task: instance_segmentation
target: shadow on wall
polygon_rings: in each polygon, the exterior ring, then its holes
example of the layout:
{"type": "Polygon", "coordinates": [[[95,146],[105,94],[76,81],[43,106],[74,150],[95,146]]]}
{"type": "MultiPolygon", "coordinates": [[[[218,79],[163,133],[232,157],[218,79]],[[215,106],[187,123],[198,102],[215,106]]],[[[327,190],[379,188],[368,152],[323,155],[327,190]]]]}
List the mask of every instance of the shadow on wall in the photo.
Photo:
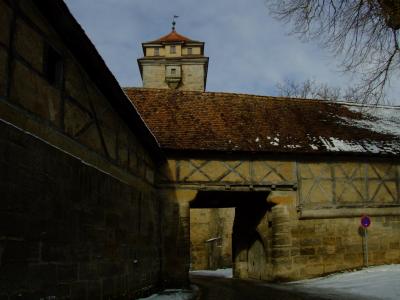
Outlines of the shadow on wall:
{"type": "MultiPolygon", "coordinates": [[[[196,197],[190,204],[190,208],[197,209],[202,208],[204,212],[203,214],[204,222],[214,222],[220,219],[209,217],[219,209],[235,208],[233,228],[228,229],[220,229],[220,232],[230,232],[232,260],[234,269],[234,274],[258,279],[268,277],[264,274],[268,271],[268,264],[271,264],[271,243],[272,237],[271,228],[272,224],[270,214],[273,205],[266,202],[269,192],[244,192],[209,191],[205,192],[199,192],[196,197]]],[[[197,265],[202,265],[197,261],[201,261],[209,268],[215,268],[215,262],[222,261],[221,255],[220,251],[215,251],[219,236],[214,236],[215,240],[211,241],[213,248],[205,244],[201,252],[193,243],[196,237],[191,236],[192,246],[192,255],[196,260],[197,265]]],[[[204,235],[201,228],[195,230],[191,227],[191,234],[204,235]]],[[[191,226],[197,226],[202,222],[198,220],[190,220],[191,226]]],[[[207,224],[209,228],[214,226],[207,224]]]]}

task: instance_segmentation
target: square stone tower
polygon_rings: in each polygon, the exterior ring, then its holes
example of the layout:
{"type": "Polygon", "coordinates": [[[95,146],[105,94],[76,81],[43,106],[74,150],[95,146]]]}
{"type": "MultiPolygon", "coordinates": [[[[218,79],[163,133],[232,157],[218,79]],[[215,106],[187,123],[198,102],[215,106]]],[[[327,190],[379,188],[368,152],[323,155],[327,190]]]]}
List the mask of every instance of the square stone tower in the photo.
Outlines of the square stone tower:
{"type": "Polygon", "coordinates": [[[205,91],[209,58],[204,56],[204,42],[196,41],[188,38],[176,32],[174,26],[170,33],[156,40],[148,42],[142,43],[144,57],[138,59],[138,63],[143,83],[143,87],[148,88],[173,89],[189,91],[205,91]]]}

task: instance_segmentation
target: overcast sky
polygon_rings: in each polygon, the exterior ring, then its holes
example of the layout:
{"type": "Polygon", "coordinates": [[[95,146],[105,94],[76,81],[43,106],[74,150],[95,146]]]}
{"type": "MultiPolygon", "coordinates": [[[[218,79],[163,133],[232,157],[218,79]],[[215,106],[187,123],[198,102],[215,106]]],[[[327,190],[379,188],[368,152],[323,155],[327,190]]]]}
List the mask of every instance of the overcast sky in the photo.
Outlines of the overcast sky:
{"type": "MultiPolygon", "coordinates": [[[[122,86],[142,86],[136,59],[143,56],[141,44],[143,42],[156,39],[170,32],[172,15],[178,15],[176,30],[187,37],[205,42],[205,55],[210,57],[208,73],[207,91],[215,91],[234,92],[265,95],[277,95],[276,84],[286,78],[301,81],[311,79],[334,86],[344,86],[353,84],[351,77],[340,72],[338,67],[339,61],[334,59],[330,54],[319,47],[317,43],[302,43],[297,37],[288,35],[290,28],[272,18],[269,14],[264,0],[65,0],[68,6],[75,17],[84,29],[122,86]]],[[[390,92],[393,99],[394,92],[390,92]]],[[[400,106],[400,101],[395,103],[400,106]]]]}

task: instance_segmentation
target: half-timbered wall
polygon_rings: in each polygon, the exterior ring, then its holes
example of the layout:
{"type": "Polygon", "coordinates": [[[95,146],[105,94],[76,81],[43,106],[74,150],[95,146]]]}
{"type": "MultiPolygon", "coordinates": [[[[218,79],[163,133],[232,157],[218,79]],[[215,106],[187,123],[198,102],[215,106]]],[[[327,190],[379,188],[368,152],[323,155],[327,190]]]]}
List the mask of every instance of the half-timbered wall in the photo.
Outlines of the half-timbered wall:
{"type": "MultiPolygon", "coordinates": [[[[360,267],[364,264],[363,239],[359,224],[360,215],[367,214],[371,216],[372,224],[369,230],[369,264],[400,263],[400,163],[390,160],[356,159],[334,159],[322,158],[292,161],[288,159],[284,160],[264,160],[258,159],[248,160],[245,156],[243,159],[227,160],[219,159],[171,159],[158,180],[164,188],[185,191],[184,199],[181,203],[179,195],[175,193],[178,206],[183,207],[180,211],[181,221],[186,222],[188,216],[187,203],[192,200],[197,190],[214,191],[226,190],[233,191],[271,191],[266,201],[274,205],[268,219],[271,224],[266,227],[261,224],[258,228],[260,236],[268,236],[271,240],[264,252],[272,256],[260,261],[269,261],[262,273],[264,279],[292,280],[311,277],[340,270],[360,267]],[[192,196],[188,197],[188,192],[192,190],[192,196]]],[[[248,268],[241,261],[237,261],[235,274],[242,277],[248,277],[248,268]]],[[[197,230],[192,229],[192,235],[197,230]]]]}
{"type": "MultiPolygon", "coordinates": [[[[18,6],[13,10],[7,0],[1,0],[1,4],[0,65],[0,110],[4,119],[45,139],[56,145],[62,144],[64,149],[67,139],[72,140],[81,145],[80,157],[86,153],[93,153],[101,159],[91,159],[91,163],[98,165],[104,160],[151,183],[154,178],[154,167],[150,157],[136,137],[120,119],[107,100],[61,41],[57,34],[35,8],[31,1],[18,1],[18,6]],[[63,68],[61,81],[59,85],[51,83],[46,79],[44,57],[47,46],[54,49],[61,55],[63,68]],[[66,139],[59,139],[60,135],[66,139]]],[[[79,151],[71,147],[70,151],[79,151]]]]}
{"type": "Polygon", "coordinates": [[[181,160],[169,160],[167,168],[160,178],[161,183],[172,183],[183,186],[200,185],[216,188],[230,186],[244,186],[257,188],[276,187],[291,187],[295,185],[297,181],[296,176],[296,167],[295,163],[290,161],[254,160],[219,160],[205,159],[201,160],[193,159],[183,159],[181,160]]]}
{"type": "Polygon", "coordinates": [[[105,299],[137,296],[159,287],[161,262],[159,244],[159,203],[154,186],[154,163],[151,156],[133,132],[109,104],[116,99],[107,99],[67,47],[54,29],[30,0],[0,0],[0,191],[0,298],[49,299],[105,299]],[[61,58],[62,67],[57,66],[60,78],[49,78],[46,69],[45,52],[52,48],[61,58]]]}
{"type": "Polygon", "coordinates": [[[334,163],[300,163],[298,167],[298,175],[300,188],[299,199],[299,204],[302,208],[309,209],[366,206],[381,206],[400,205],[400,193],[399,186],[400,180],[399,176],[400,172],[399,164],[387,162],[336,162],[334,163]]]}

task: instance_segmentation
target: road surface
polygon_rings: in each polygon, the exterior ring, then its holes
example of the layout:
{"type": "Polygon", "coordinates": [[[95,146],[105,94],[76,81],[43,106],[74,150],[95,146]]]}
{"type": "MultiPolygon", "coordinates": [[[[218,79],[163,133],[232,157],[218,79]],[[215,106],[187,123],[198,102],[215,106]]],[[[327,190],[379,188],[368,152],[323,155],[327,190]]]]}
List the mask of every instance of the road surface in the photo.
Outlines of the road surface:
{"type": "Polygon", "coordinates": [[[312,294],[286,287],[282,287],[277,284],[270,284],[252,280],[244,280],[228,278],[191,274],[191,282],[200,288],[199,300],[275,300],[318,300],[316,299],[326,300],[330,299],[335,300],[348,300],[361,299],[350,295],[348,297],[342,295],[340,296],[321,293],[321,295],[312,294]]]}

